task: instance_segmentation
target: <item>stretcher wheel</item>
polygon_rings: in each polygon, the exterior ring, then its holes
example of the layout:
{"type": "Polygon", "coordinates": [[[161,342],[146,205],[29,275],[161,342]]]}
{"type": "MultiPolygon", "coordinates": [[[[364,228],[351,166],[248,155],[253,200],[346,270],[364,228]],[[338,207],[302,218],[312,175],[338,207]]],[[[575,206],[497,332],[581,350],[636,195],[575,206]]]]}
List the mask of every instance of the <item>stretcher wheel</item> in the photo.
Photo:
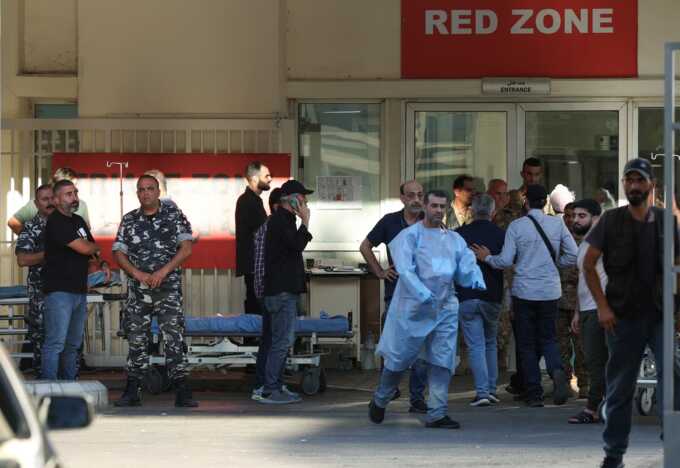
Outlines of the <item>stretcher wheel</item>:
{"type": "Polygon", "coordinates": [[[655,389],[651,387],[648,387],[639,389],[636,393],[635,400],[636,408],[639,414],[643,416],[649,416],[652,412],[654,406],[655,400],[655,389]]]}
{"type": "Polygon", "coordinates": [[[147,391],[155,396],[169,390],[170,384],[165,367],[153,365],[149,367],[144,383],[147,391]]]}
{"type": "Polygon", "coordinates": [[[317,394],[321,388],[321,370],[317,367],[309,367],[304,370],[302,374],[301,379],[300,385],[302,390],[304,394],[309,396],[317,394]]]}

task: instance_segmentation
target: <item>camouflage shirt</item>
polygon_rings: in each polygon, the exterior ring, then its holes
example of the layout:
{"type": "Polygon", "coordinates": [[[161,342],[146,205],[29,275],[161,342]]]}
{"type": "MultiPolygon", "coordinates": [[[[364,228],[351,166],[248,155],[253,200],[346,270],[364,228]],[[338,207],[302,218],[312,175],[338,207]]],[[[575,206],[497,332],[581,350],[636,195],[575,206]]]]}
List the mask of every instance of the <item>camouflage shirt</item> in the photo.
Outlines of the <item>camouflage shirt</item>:
{"type": "MultiPolygon", "coordinates": [[[[169,263],[178,251],[182,241],[192,241],[192,231],[190,223],[182,212],[177,206],[161,202],[158,211],[153,215],[149,216],[144,214],[141,207],[126,214],[122,218],[112,250],[124,253],[135,268],[147,273],[153,273],[169,263]]],[[[163,284],[178,284],[181,278],[179,268],[168,274],[163,284]]],[[[136,280],[130,278],[131,286],[137,287],[136,280]]]]}
{"type": "MultiPolygon", "coordinates": [[[[559,309],[563,309],[571,311],[574,311],[578,305],[578,295],[577,291],[579,274],[577,267],[570,267],[572,268],[561,269],[559,270],[562,290],[562,295],[559,300],[558,305],[559,309]]],[[[575,237],[576,243],[580,245],[581,239],[575,237]]]]}
{"type": "MultiPolygon", "coordinates": [[[[44,252],[45,248],[45,238],[44,234],[47,220],[39,214],[25,223],[23,229],[19,235],[16,244],[15,253],[35,253],[44,252]]],[[[27,280],[29,285],[38,289],[42,289],[42,272],[44,264],[40,264],[30,266],[27,280]]]]}

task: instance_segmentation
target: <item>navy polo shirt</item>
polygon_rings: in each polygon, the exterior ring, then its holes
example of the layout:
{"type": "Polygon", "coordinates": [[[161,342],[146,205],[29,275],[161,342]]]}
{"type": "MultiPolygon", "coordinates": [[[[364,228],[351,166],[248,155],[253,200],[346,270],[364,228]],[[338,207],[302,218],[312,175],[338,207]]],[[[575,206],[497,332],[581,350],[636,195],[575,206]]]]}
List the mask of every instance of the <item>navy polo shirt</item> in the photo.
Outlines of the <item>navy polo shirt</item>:
{"type": "MultiPolygon", "coordinates": [[[[456,232],[464,238],[468,245],[476,244],[486,246],[490,251],[492,255],[498,255],[502,250],[506,232],[490,221],[486,220],[476,220],[470,224],[457,228],[456,232]]],[[[489,302],[502,303],[503,291],[503,271],[495,269],[484,262],[478,262],[486,284],[486,291],[479,291],[461,287],[457,288],[457,294],[459,301],[478,299],[489,302]]]]}
{"type": "MultiPolygon", "coordinates": [[[[367,238],[372,245],[376,247],[383,243],[387,245],[404,229],[409,226],[404,217],[404,209],[399,211],[387,214],[377,223],[367,236],[367,238]]],[[[389,301],[392,297],[398,280],[394,281],[385,280],[385,300],[389,301]]],[[[393,265],[392,259],[388,247],[387,252],[389,266],[393,265]]]]}

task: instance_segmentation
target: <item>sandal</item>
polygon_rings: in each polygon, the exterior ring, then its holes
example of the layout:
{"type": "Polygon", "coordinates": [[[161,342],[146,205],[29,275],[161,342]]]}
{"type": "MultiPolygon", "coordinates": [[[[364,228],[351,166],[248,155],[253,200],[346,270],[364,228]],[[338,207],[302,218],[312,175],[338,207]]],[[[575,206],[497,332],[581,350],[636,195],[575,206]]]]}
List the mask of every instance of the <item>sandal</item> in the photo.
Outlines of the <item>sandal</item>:
{"type": "Polygon", "coordinates": [[[589,412],[583,409],[576,415],[568,419],[568,424],[595,424],[601,422],[597,415],[589,412]]]}

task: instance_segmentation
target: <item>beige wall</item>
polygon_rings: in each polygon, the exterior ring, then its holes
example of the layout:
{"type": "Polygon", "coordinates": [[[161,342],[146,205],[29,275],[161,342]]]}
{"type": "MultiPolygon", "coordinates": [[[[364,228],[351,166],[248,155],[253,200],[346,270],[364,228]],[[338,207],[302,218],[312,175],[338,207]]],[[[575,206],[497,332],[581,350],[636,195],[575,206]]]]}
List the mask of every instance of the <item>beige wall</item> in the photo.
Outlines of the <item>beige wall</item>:
{"type": "Polygon", "coordinates": [[[76,0],[60,0],[56,2],[52,0],[23,0],[25,11],[23,22],[23,40],[24,40],[22,69],[24,73],[60,73],[75,74],[77,70],[77,11],[76,0]]]}
{"type": "Polygon", "coordinates": [[[333,1],[305,0],[288,0],[287,35],[287,48],[288,78],[293,79],[392,79],[400,78],[400,0],[355,0],[333,1]]]}
{"type": "Polygon", "coordinates": [[[81,117],[139,113],[152,114],[198,114],[269,113],[282,111],[281,40],[279,17],[281,2],[274,0],[203,0],[196,2],[181,0],[89,0],[78,2],[79,88],[78,100],[81,117]]]}

